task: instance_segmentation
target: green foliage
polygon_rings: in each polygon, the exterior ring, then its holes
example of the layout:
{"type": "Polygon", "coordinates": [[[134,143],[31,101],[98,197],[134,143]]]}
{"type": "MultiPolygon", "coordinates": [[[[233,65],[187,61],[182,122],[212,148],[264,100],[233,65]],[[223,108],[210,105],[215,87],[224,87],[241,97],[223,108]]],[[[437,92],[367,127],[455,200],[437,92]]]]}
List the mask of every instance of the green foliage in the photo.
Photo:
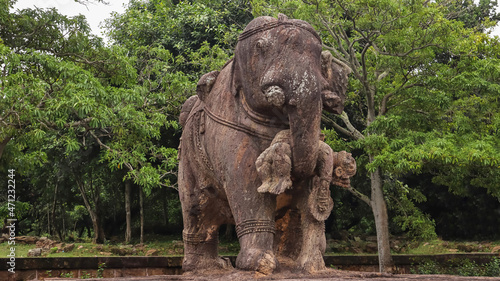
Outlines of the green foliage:
{"type": "MultiPolygon", "coordinates": [[[[101,201],[104,220],[120,215],[123,195],[119,183],[129,178],[147,194],[147,209],[151,217],[179,227],[181,223],[179,202],[175,194],[156,187],[176,187],[177,149],[180,134],[177,119],[182,102],[195,92],[196,81],[204,73],[221,68],[231,56],[239,33],[254,16],[284,14],[309,21],[322,36],[325,48],[354,71],[350,75],[345,112],[354,127],[363,137],[354,138],[337,129],[346,124],[342,118],[325,113],[324,133],[328,144],[336,151],[345,150],[353,153],[358,165],[358,174],[352,181],[353,187],[367,194],[371,189],[366,175],[381,170],[384,180],[384,192],[393,219],[391,226],[396,233],[402,230],[415,239],[428,239],[435,236],[436,223],[418,207],[427,204],[421,184],[411,181],[416,177],[432,178],[427,184],[437,188],[445,186],[452,194],[471,198],[481,188],[493,197],[500,198],[500,158],[498,98],[500,94],[500,43],[486,33],[500,17],[494,8],[498,1],[394,1],[390,0],[322,1],[260,1],[205,0],[186,2],[159,0],[131,0],[123,14],[115,14],[105,23],[113,45],[105,46],[100,38],[93,36],[83,16],[65,17],[53,9],[28,9],[12,12],[13,0],[0,0],[0,123],[0,167],[17,169],[29,193],[16,204],[16,214],[28,231],[47,232],[45,213],[54,213],[56,226],[67,224],[75,231],[88,222],[90,214],[76,185],[77,176],[90,188],[83,193],[101,201]]],[[[358,233],[374,231],[372,218],[363,217],[364,209],[348,198],[346,190],[334,190],[337,216],[331,225],[358,233]]],[[[5,213],[5,206],[1,205],[0,214],[5,213]]],[[[77,1],[84,4],[92,1],[77,1]]]]}
{"type": "Polygon", "coordinates": [[[426,201],[426,198],[419,190],[410,188],[409,186],[395,179],[391,179],[391,181],[386,181],[384,188],[386,194],[386,199],[389,209],[395,212],[392,221],[398,225],[401,229],[407,233],[408,237],[419,240],[429,241],[437,238],[435,230],[435,222],[431,218],[416,207],[414,202],[419,203],[426,201]]]}
{"type": "Polygon", "coordinates": [[[6,66],[2,80],[4,98],[1,103],[4,125],[0,134],[5,137],[17,136],[16,143],[26,147],[56,136],[55,143],[64,147],[66,154],[78,151],[86,146],[89,138],[94,140],[107,151],[102,157],[113,166],[126,166],[139,184],[153,186],[171,184],[160,177],[172,169],[175,152],[174,148],[167,150],[156,143],[160,138],[162,129],[178,128],[174,120],[181,102],[185,99],[186,85],[186,78],[170,71],[169,66],[174,58],[163,48],[139,49],[136,56],[129,57],[123,48],[116,46],[108,48],[102,47],[100,40],[92,37],[83,18],[67,18],[58,14],[55,10],[27,9],[12,17],[12,25],[2,31],[2,38],[7,38],[0,49],[2,61],[6,66]],[[23,40],[23,36],[34,28],[42,29],[37,34],[43,39],[23,40]],[[159,170],[153,171],[152,163],[158,161],[159,170]]]}
{"type": "Polygon", "coordinates": [[[101,39],[90,34],[90,29],[83,16],[65,17],[55,9],[26,9],[14,12],[8,11],[13,2],[5,0],[1,7],[0,44],[0,84],[3,97],[0,101],[0,135],[1,147],[0,166],[17,169],[32,191],[22,204],[31,204],[32,211],[25,222],[34,233],[57,231],[62,240],[70,231],[82,233],[90,217],[99,216],[104,221],[117,217],[118,211],[108,212],[103,210],[122,209],[120,182],[131,178],[155,202],[164,202],[164,208],[152,210],[156,218],[161,212],[167,225],[171,222],[176,227],[181,224],[179,204],[169,192],[163,200],[157,199],[157,187],[176,187],[177,151],[180,133],[177,120],[182,103],[195,92],[196,81],[201,74],[220,68],[230,57],[240,29],[252,18],[246,1],[211,1],[192,3],[172,3],[168,1],[131,1],[124,15],[114,14],[107,24],[113,45],[106,47],[101,39]],[[45,226],[44,214],[49,214],[49,227],[45,226]]]}
{"type": "Polygon", "coordinates": [[[464,276],[491,276],[496,277],[500,276],[500,263],[498,262],[499,258],[492,258],[490,262],[485,264],[477,264],[476,262],[469,259],[452,259],[448,261],[444,264],[441,264],[434,260],[428,259],[419,262],[418,265],[412,267],[410,270],[412,274],[446,274],[464,276]]]}
{"type": "Polygon", "coordinates": [[[493,258],[490,262],[485,265],[485,276],[500,277],[500,258],[493,258]]]}
{"type": "Polygon", "coordinates": [[[106,268],[106,263],[103,262],[98,264],[98,268],[96,273],[96,277],[99,278],[103,278],[104,269],[106,268]]]}
{"type": "Polygon", "coordinates": [[[73,272],[68,272],[70,273],[61,273],[60,276],[62,278],[74,278],[74,276],[73,272]]]}
{"type": "Polygon", "coordinates": [[[81,279],[90,279],[92,278],[92,274],[88,272],[84,271],[82,271],[80,278],[81,279]]]}
{"type": "Polygon", "coordinates": [[[253,0],[252,5],[254,15],[275,15],[279,12],[310,22],[321,35],[325,47],[336,59],[353,70],[350,79],[345,110],[354,128],[344,128],[348,135],[338,128],[345,124],[344,119],[328,115],[326,126],[333,124],[342,137],[333,136],[327,141],[334,150],[355,151],[359,178],[380,171],[384,175],[386,199],[395,215],[394,222],[415,237],[420,235],[427,238],[434,237],[434,222],[415,206],[422,196],[410,196],[409,190],[416,190],[405,178],[409,175],[432,174],[434,184],[446,186],[455,194],[472,194],[475,188],[484,188],[493,196],[499,198],[500,187],[499,118],[498,104],[500,77],[498,56],[500,52],[498,40],[484,33],[500,16],[495,10],[496,1],[437,1],[432,3],[422,0],[416,2],[380,0],[334,1],[267,1],[253,0]],[[364,137],[351,137],[356,131],[364,137]]]}
{"type": "Polygon", "coordinates": [[[441,268],[437,262],[433,260],[427,259],[423,261],[422,261],[415,267],[410,269],[411,274],[440,274],[442,273],[441,268]]]}
{"type": "Polygon", "coordinates": [[[10,204],[7,202],[3,203],[0,207],[0,221],[4,222],[7,219],[16,219],[20,221],[27,217],[32,206],[28,202],[16,201],[15,202],[10,204]],[[13,217],[9,214],[14,214],[15,216],[13,217]],[[11,211],[14,210],[14,212],[11,211]]]}
{"type": "Polygon", "coordinates": [[[180,2],[175,4],[169,1],[138,1],[132,0],[124,14],[114,14],[112,18],[107,20],[108,35],[115,43],[133,51],[139,46],[162,47],[171,52],[176,61],[174,69],[180,71],[189,76],[189,80],[196,80],[204,73],[220,68],[227,60],[235,46],[238,34],[245,24],[251,20],[251,16],[245,3],[240,1],[210,1],[180,2]]]}
{"type": "Polygon", "coordinates": [[[86,215],[88,215],[88,212],[85,206],[80,205],[76,205],[75,207],[74,205],[74,210],[70,212],[70,216],[73,220],[77,220],[82,218],[86,215]]]}

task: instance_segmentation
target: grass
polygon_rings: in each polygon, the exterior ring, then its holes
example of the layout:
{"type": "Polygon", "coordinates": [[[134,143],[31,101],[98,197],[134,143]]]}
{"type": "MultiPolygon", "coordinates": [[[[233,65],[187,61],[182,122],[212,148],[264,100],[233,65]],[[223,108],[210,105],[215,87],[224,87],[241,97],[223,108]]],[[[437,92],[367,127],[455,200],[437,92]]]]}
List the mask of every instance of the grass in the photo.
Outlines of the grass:
{"type": "MultiPolygon", "coordinates": [[[[121,243],[109,243],[98,245],[90,243],[75,243],[74,249],[69,252],[60,252],[59,249],[43,253],[42,257],[85,257],[108,256],[144,256],[149,250],[156,250],[156,255],[163,256],[183,256],[183,246],[182,239],[177,236],[154,236],[148,238],[144,246],[134,245],[125,245],[121,243]]],[[[486,242],[471,242],[445,241],[437,239],[432,241],[422,242],[412,241],[403,243],[403,245],[398,251],[394,251],[393,254],[427,255],[438,254],[461,253],[472,252],[483,252],[487,253],[491,252],[494,247],[500,246],[500,241],[486,242]]],[[[219,245],[219,255],[236,255],[239,251],[239,243],[236,241],[222,241],[219,245]]],[[[349,255],[366,254],[366,252],[352,251],[349,245],[350,241],[343,241],[342,251],[327,251],[326,255],[349,255]]],[[[16,257],[27,257],[28,250],[36,248],[36,245],[23,245],[15,244],[16,257]]],[[[4,242],[0,249],[0,256],[7,257],[10,253],[10,245],[4,242]]],[[[360,241],[351,241],[352,244],[363,245],[360,241]]]]}
{"type": "Polygon", "coordinates": [[[422,242],[413,242],[409,244],[403,254],[420,255],[445,254],[456,253],[468,253],[472,252],[477,253],[489,253],[496,247],[500,246],[500,241],[483,241],[479,242],[475,241],[445,241],[438,239],[435,240],[422,242]]]}

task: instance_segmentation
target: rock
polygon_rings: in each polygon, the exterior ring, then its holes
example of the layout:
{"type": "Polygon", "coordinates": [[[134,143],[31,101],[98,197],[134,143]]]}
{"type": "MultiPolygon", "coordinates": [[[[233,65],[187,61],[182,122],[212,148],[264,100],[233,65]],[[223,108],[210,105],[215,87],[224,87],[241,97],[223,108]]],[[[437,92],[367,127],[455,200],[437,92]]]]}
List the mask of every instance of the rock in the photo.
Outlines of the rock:
{"type": "Polygon", "coordinates": [[[85,248],[83,247],[85,246],[81,245],[77,247],[79,248],[77,249],[80,249],[85,248]]]}
{"type": "Polygon", "coordinates": [[[491,252],[494,253],[499,252],[500,254],[500,246],[497,246],[493,247],[493,248],[491,252]]]}
{"type": "Polygon", "coordinates": [[[121,256],[124,256],[133,254],[135,251],[135,249],[133,249],[130,247],[112,247],[110,250],[113,254],[121,256]]]}
{"type": "Polygon", "coordinates": [[[57,249],[56,252],[60,252],[63,251],[64,247],[65,247],[65,243],[56,243],[51,249],[52,252],[55,247],[57,249]]]}
{"type": "MultiPolygon", "coordinates": [[[[42,248],[45,252],[46,251],[57,246],[57,245],[62,244],[55,241],[49,239],[45,237],[41,237],[36,243],[36,247],[38,248],[42,248]]],[[[60,248],[59,246],[58,248],[60,248]]]]}
{"type": "Polygon", "coordinates": [[[331,242],[326,244],[330,246],[330,251],[335,252],[341,252],[345,249],[343,249],[343,245],[341,243],[335,242],[331,242]]]}
{"type": "Polygon", "coordinates": [[[458,250],[465,252],[473,252],[479,250],[473,245],[463,244],[459,244],[457,247],[458,250]]]}
{"type": "Polygon", "coordinates": [[[361,254],[363,251],[359,248],[354,246],[350,248],[350,252],[351,251],[357,254],[361,254]]]}
{"type": "Polygon", "coordinates": [[[345,241],[349,240],[349,236],[350,236],[348,231],[344,230],[341,230],[339,233],[341,237],[341,240],[345,241]]]}
{"type": "Polygon", "coordinates": [[[368,253],[377,253],[378,251],[378,247],[377,243],[372,242],[368,242],[365,247],[366,247],[365,250],[368,253]]]}
{"type": "Polygon", "coordinates": [[[27,256],[30,257],[34,257],[41,256],[42,252],[42,248],[36,248],[34,249],[30,249],[28,252],[27,256]]]}
{"type": "Polygon", "coordinates": [[[158,256],[159,251],[155,249],[150,249],[152,250],[148,250],[145,255],[146,256],[158,256]]]}
{"type": "Polygon", "coordinates": [[[449,252],[453,252],[454,253],[458,252],[458,249],[448,249],[449,252]]]}
{"type": "Polygon", "coordinates": [[[63,253],[64,252],[70,252],[75,248],[75,244],[68,244],[66,245],[62,248],[63,253]]]}
{"type": "Polygon", "coordinates": [[[113,255],[112,254],[111,252],[99,252],[100,255],[109,256],[113,255]]]}
{"type": "Polygon", "coordinates": [[[20,236],[16,237],[16,243],[25,244],[36,244],[38,240],[38,238],[33,236],[20,236]]]}

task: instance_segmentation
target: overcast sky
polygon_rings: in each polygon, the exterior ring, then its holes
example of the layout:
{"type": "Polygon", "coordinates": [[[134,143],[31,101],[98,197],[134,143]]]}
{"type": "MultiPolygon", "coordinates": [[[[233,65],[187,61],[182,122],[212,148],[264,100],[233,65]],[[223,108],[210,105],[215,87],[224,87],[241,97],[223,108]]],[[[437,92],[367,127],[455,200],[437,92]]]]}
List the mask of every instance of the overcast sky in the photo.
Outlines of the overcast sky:
{"type": "MultiPolygon", "coordinates": [[[[58,9],[60,13],[71,16],[82,14],[86,17],[94,34],[104,38],[104,35],[99,27],[99,24],[109,17],[111,12],[115,12],[122,13],[125,9],[124,4],[129,2],[127,0],[107,0],[109,6],[101,3],[91,3],[86,6],[75,2],[74,0],[18,0],[14,8],[17,9],[38,7],[43,8],[54,7],[58,9]]],[[[500,36],[500,25],[498,25],[492,34],[500,36]]]]}

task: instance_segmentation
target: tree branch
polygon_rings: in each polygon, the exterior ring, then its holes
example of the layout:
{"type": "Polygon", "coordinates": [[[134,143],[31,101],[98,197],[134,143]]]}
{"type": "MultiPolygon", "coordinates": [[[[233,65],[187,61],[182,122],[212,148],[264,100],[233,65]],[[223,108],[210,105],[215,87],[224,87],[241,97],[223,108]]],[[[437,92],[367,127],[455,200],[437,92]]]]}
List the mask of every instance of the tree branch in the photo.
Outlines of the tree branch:
{"type": "Polygon", "coordinates": [[[358,131],[351,123],[347,114],[344,110],[340,116],[340,117],[343,121],[347,127],[348,129],[353,135],[356,140],[364,139],[365,138],[363,134],[358,131]]]}
{"type": "Polygon", "coordinates": [[[387,113],[389,107],[387,105],[390,98],[395,94],[402,90],[407,89],[418,86],[423,86],[423,84],[418,83],[408,84],[410,85],[405,85],[407,81],[407,79],[398,89],[393,92],[387,94],[382,98],[380,106],[380,110],[378,115],[381,116],[387,113]]]}
{"type": "Polygon", "coordinates": [[[333,120],[324,114],[322,114],[322,120],[332,124],[335,130],[355,140],[356,139],[353,133],[339,125],[333,120]]]}
{"type": "Polygon", "coordinates": [[[397,57],[403,57],[407,56],[413,52],[419,50],[424,49],[428,47],[441,47],[437,44],[434,44],[430,43],[418,47],[414,47],[406,52],[402,53],[393,53],[382,51],[380,50],[376,44],[372,44],[372,45],[377,52],[382,55],[392,56],[397,57]]]}
{"type": "Polygon", "coordinates": [[[363,194],[354,188],[350,185],[348,188],[344,188],[347,190],[353,194],[353,195],[367,204],[371,207],[371,201],[369,197],[363,194]]]}
{"type": "MultiPolygon", "coordinates": [[[[115,151],[110,147],[104,144],[100,139],[94,132],[90,130],[89,132],[100,146],[105,148],[109,151],[115,151]]],[[[130,172],[134,171],[134,169],[130,163],[126,162],[124,162],[124,165],[128,168],[130,172]]]]}

